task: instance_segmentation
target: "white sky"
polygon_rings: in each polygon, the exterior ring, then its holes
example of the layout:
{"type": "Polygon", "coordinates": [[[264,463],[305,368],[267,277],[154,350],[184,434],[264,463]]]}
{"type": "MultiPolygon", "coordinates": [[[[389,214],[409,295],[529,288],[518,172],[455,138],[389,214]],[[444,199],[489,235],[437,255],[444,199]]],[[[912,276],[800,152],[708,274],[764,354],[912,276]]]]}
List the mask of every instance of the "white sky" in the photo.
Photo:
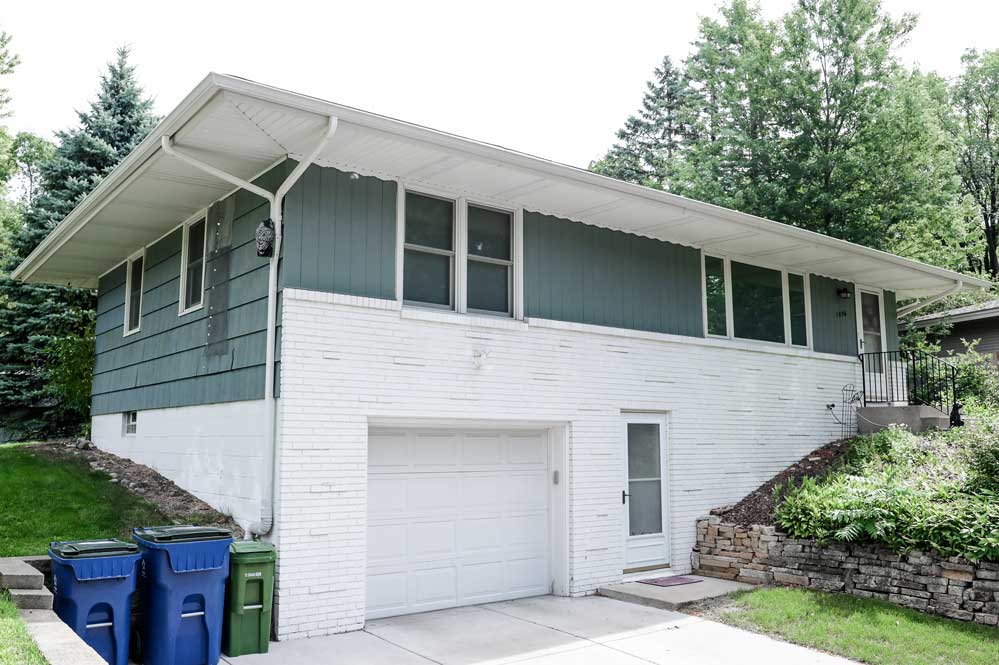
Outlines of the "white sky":
{"type": "MultiPolygon", "coordinates": [[[[5,120],[11,130],[28,130],[48,136],[77,122],[74,110],[86,108],[96,89],[98,75],[120,44],[131,44],[141,83],[155,97],[157,113],[168,113],[209,71],[228,73],[578,166],[600,157],[626,117],[638,107],[645,83],[664,54],[682,60],[696,35],[699,15],[714,15],[717,2],[561,2],[508,0],[450,2],[366,0],[338,1],[150,2],[144,0],[54,3],[43,0],[11,0],[0,15],[0,29],[9,32],[23,64],[2,84],[12,89],[14,116],[5,120]]],[[[919,13],[920,23],[902,53],[904,59],[949,76],[957,74],[964,48],[999,49],[999,2],[988,0],[885,0],[891,14],[919,13]]],[[[767,14],[775,17],[794,4],[792,0],[762,0],[767,14]]]]}

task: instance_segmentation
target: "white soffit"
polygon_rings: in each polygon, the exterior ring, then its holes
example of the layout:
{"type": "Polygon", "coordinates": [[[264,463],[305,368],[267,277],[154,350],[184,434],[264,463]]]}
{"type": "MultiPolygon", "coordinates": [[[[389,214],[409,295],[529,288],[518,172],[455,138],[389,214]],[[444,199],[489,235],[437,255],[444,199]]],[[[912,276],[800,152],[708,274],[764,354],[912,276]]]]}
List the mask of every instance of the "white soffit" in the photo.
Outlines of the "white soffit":
{"type": "Polygon", "coordinates": [[[95,287],[98,276],[117,265],[141,245],[149,244],[206,206],[232,191],[232,186],[165,155],[158,147],[161,135],[173,136],[178,148],[244,179],[256,176],[286,156],[298,157],[310,151],[330,115],[339,117],[339,129],[316,161],[321,164],[386,179],[401,180],[410,188],[451,194],[495,205],[518,207],[779,267],[818,274],[896,291],[901,299],[937,294],[963,278],[968,288],[987,286],[987,282],[741,213],[603,177],[582,170],[229,76],[210,75],[50,236],[15,272],[16,277],[30,281],[95,287]]]}

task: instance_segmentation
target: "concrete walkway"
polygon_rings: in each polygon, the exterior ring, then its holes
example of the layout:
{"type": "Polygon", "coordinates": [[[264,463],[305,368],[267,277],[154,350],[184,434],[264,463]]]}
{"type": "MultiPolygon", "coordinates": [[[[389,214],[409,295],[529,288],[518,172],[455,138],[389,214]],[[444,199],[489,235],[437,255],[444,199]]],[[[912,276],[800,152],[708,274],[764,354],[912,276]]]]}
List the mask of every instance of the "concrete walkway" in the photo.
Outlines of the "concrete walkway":
{"type": "Polygon", "coordinates": [[[271,644],[270,654],[223,659],[232,665],[425,665],[432,663],[447,665],[498,665],[505,662],[527,665],[640,665],[645,664],[698,665],[846,665],[849,661],[692,616],[594,596],[574,599],[548,596],[370,621],[363,631],[333,636],[271,644]]]}

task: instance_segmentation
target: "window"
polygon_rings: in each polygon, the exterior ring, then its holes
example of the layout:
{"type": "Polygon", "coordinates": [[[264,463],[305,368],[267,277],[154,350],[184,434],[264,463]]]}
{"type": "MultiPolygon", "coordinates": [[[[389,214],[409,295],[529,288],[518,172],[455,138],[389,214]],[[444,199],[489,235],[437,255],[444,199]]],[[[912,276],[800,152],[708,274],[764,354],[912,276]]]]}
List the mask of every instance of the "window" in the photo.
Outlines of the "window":
{"type": "Polygon", "coordinates": [[[126,280],[125,327],[124,334],[129,334],[139,330],[141,319],[141,305],[143,286],[144,251],[131,258],[128,262],[126,280]]]}
{"type": "Polygon", "coordinates": [[[205,260],[205,252],[206,220],[202,218],[184,228],[181,276],[181,314],[191,311],[201,306],[203,299],[203,287],[205,260]]]}
{"type": "Polygon", "coordinates": [[[805,279],[802,275],[788,273],[788,284],[791,342],[795,346],[808,346],[807,313],[805,279]]]}
{"type": "Polygon", "coordinates": [[[444,199],[412,193],[405,193],[405,221],[403,301],[449,308],[454,307],[455,203],[444,199]]]}
{"type": "Polygon", "coordinates": [[[513,217],[511,213],[477,206],[469,205],[467,216],[468,231],[467,306],[468,310],[507,314],[511,313],[512,236],[513,217]]]}
{"type": "Polygon", "coordinates": [[[405,226],[401,230],[401,290],[404,303],[449,309],[454,311],[506,316],[519,316],[519,298],[516,294],[520,278],[518,269],[520,213],[460,199],[452,200],[431,194],[403,192],[399,223],[405,226]]]}
{"type": "Polygon", "coordinates": [[[137,432],[137,411],[128,411],[123,413],[123,431],[124,435],[135,435],[137,432]]]}
{"type": "Polygon", "coordinates": [[[727,319],[726,290],[726,283],[724,265],[724,259],[705,255],[704,261],[705,271],[705,287],[707,318],[707,331],[709,335],[727,336],[728,332],[727,319]]]}
{"type": "Polygon", "coordinates": [[[704,306],[705,330],[707,335],[768,342],[803,347],[809,346],[809,327],[808,281],[807,276],[719,257],[704,255],[704,306]]]}
{"type": "Polygon", "coordinates": [[[732,261],[731,270],[734,336],[738,338],[784,343],[785,339],[783,301],[782,277],[780,271],[732,261]]]}

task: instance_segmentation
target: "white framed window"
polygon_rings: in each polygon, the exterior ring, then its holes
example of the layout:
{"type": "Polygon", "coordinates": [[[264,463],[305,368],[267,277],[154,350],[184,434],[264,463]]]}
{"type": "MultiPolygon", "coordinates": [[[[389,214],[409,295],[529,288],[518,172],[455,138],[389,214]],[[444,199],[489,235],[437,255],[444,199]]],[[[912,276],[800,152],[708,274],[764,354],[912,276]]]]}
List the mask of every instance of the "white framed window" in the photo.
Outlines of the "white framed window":
{"type": "Polygon", "coordinates": [[[203,304],[206,249],[206,217],[201,217],[183,225],[182,254],[180,277],[179,315],[183,315],[201,308],[203,304]]]}
{"type": "Polygon", "coordinates": [[[139,331],[141,323],[141,315],[143,284],[145,248],[128,258],[126,269],[126,282],[124,324],[124,336],[129,335],[139,331]]]}
{"type": "Polygon", "coordinates": [[[135,435],[137,432],[137,411],[127,411],[122,414],[123,418],[122,429],[125,436],[135,435]]]}
{"type": "Polygon", "coordinates": [[[454,197],[421,190],[407,190],[400,184],[398,220],[399,252],[397,258],[397,295],[404,304],[451,310],[456,312],[522,318],[521,290],[522,278],[522,211],[509,209],[491,202],[454,197]]]}
{"type": "Polygon", "coordinates": [[[808,275],[746,261],[734,257],[702,253],[703,324],[706,337],[735,339],[764,342],[802,348],[811,348],[811,307],[808,275]]]}

